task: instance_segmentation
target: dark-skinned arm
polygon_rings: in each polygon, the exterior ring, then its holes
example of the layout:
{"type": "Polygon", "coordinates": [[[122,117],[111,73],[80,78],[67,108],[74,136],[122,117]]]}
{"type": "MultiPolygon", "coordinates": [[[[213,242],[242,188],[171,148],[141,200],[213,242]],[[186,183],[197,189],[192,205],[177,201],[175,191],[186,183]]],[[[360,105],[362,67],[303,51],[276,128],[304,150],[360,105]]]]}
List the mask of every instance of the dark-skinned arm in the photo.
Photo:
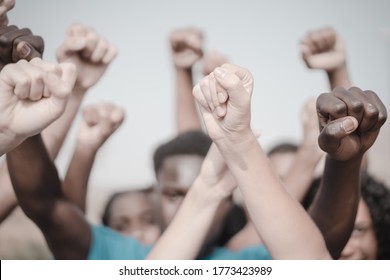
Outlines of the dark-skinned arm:
{"type": "Polygon", "coordinates": [[[363,91],[355,87],[348,90],[337,88],[330,93],[320,95],[317,101],[317,108],[320,126],[319,145],[327,154],[325,169],[318,193],[309,209],[310,214],[323,234],[328,248],[333,258],[338,259],[352,232],[360,196],[360,167],[364,153],[373,145],[379,133],[381,127],[386,120],[387,116],[386,108],[376,94],[371,91],[363,91]]]}
{"type": "Polygon", "coordinates": [[[19,204],[25,213],[41,230],[52,252],[57,259],[87,259],[89,249],[91,242],[91,229],[81,212],[72,204],[65,199],[61,190],[61,185],[56,168],[49,156],[40,135],[36,135],[27,139],[18,147],[7,154],[7,160],[10,176],[19,204]]]}

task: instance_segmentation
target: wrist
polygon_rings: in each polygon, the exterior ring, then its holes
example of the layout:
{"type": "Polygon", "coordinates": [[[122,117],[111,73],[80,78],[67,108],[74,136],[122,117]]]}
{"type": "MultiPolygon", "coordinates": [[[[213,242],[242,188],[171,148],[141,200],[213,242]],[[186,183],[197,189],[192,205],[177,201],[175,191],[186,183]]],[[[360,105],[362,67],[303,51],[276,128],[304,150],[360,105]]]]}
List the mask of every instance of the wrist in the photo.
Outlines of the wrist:
{"type": "Polygon", "coordinates": [[[345,62],[333,69],[327,71],[327,75],[332,87],[332,89],[336,87],[336,86],[340,86],[346,88],[350,88],[351,84],[347,68],[346,62],[345,62]]]}
{"type": "Polygon", "coordinates": [[[210,183],[201,176],[203,175],[199,175],[195,180],[190,190],[187,195],[195,205],[201,209],[206,208],[213,208],[218,206],[227,196],[224,194],[215,187],[215,185],[210,183]]]}
{"type": "Polygon", "coordinates": [[[245,151],[246,150],[254,145],[258,145],[257,140],[257,139],[254,135],[251,129],[248,126],[248,128],[238,132],[234,132],[230,133],[226,136],[217,138],[213,140],[221,151],[222,151],[230,152],[233,148],[235,152],[245,151]]]}
{"type": "Polygon", "coordinates": [[[73,89],[73,95],[76,96],[80,97],[84,97],[84,95],[85,95],[89,88],[86,88],[84,87],[79,83],[77,81],[73,89]]]}
{"type": "Polygon", "coordinates": [[[178,76],[179,75],[191,75],[192,77],[192,65],[188,67],[184,67],[176,65],[175,66],[175,70],[178,76]]]}
{"type": "Polygon", "coordinates": [[[77,153],[88,156],[95,156],[100,146],[92,144],[87,141],[81,139],[77,139],[75,149],[77,153]]]}

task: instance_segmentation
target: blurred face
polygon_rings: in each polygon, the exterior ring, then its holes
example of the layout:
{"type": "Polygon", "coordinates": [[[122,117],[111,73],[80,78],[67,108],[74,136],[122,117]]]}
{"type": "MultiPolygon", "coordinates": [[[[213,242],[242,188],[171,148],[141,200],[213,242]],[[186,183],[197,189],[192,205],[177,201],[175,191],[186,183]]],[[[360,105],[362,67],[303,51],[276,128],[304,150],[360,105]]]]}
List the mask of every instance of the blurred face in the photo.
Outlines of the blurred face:
{"type": "Polygon", "coordinates": [[[359,260],[372,260],[377,258],[377,242],[368,206],[361,198],[359,205],[356,219],[354,229],[348,242],[341,254],[340,259],[359,260]]]}
{"type": "Polygon", "coordinates": [[[150,199],[146,193],[138,192],[131,193],[127,193],[116,198],[111,207],[110,212],[110,217],[108,223],[109,227],[123,234],[132,236],[139,240],[141,243],[150,245],[155,243],[160,235],[160,229],[156,221],[153,209],[153,206],[150,199]]]}
{"type": "MultiPolygon", "coordinates": [[[[197,155],[176,155],[165,159],[161,168],[157,176],[157,187],[159,195],[163,227],[166,228],[169,224],[176,213],[191,186],[200,172],[201,166],[204,158],[197,155]]],[[[214,240],[215,236],[220,232],[223,224],[223,221],[231,205],[231,200],[227,200],[222,203],[216,213],[212,227],[208,233],[206,243],[212,246],[212,242],[209,240],[214,240]]]]}
{"type": "Polygon", "coordinates": [[[293,152],[286,152],[284,153],[275,153],[270,156],[269,157],[271,163],[276,173],[282,178],[284,178],[287,174],[293,163],[295,159],[295,153],[293,152]]]}

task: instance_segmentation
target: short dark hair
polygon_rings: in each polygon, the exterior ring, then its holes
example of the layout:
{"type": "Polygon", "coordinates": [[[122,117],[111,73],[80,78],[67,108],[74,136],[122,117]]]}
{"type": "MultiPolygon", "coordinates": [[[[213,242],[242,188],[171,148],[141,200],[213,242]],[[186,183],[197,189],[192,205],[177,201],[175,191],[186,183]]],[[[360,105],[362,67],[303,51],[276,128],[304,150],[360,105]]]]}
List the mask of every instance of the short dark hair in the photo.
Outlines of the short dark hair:
{"type": "Polygon", "coordinates": [[[283,142],[274,146],[268,151],[267,155],[270,156],[277,153],[293,153],[297,152],[298,148],[298,145],[295,144],[290,142],[283,142]]]}
{"type": "Polygon", "coordinates": [[[153,157],[154,169],[156,176],[161,168],[164,160],[168,157],[176,155],[197,155],[205,157],[211,145],[212,141],[209,136],[201,131],[191,131],[184,133],[180,134],[171,140],[159,146],[155,151],[153,157]]]}
{"type": "MultiPolygon", "coordinates": [[[[378,247],[377,259],[390,260],[390,189],[370,175],[365,172],[362,172],[361,177],[361,197],[368,206],[373,225],[378,247]]],[[[321,179],[317,177],[313,182],[302,204],[307,209],[311,204],[320,185],[321,179]]]]}

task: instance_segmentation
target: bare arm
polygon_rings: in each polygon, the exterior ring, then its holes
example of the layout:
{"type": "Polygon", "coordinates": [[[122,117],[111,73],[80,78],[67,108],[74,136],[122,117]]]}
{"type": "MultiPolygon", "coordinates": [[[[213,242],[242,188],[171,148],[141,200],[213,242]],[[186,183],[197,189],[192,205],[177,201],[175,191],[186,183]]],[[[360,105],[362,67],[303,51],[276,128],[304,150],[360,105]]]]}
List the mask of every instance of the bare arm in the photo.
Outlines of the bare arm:
{"type": "Polygon", "coordinates": [[[386,108],[376,94],[371,91],[363,91],[357,88],[346,90],[342,88],[337,88],[330,93],[322,94],[317,100],[317,109],[321,132],[319,138],[319,145],[328,154],[322,181],[318,192],[309,210],[311,215],[323,233],[325,240],[333,258],[339,258],[341,252],[348,240],[353,228],[360,196],[359,186],[360,182],[360,168],[363,155],[374,143],[379,133],[381,127],[386,120],[387,116],[386,108]]]}
{"type": "Polygon", "coordinates": [[[172,57],[175,68],[176,78],[176,118],[178,133],[194,130],[201,130],[201,125],[199,120],[196,106],[192,96],[193,81],[192,70],[193,64],[203,56],[202,46],[203,42],[203,36],[200,31],[192,28],[178,29],[171,33],[170,40],[172,53],[172,57]]]}
{"type": "Polygon", "coordinates": [[[237,66],[226,64],[217,69],[194,88],[194,96],[201,105],[203,117],[210,136],[217,145],[222,154],[240,189],[253,222],[266,247],[274,259],[309,259],[330,258],[323,239],[321,233],[304,210],[295,199],[290,196],[271,167],[267,157],[257,142],[250,128],[250,101],[253,88],[253,80],[251,74],[246,70],[237,66]],[[217,97],[216,83],[226,91],[228,98],[224,104],[220,104],[217,97]],[[218,106],[222,106],[223,110],[215,111],[218,106]],[[284,238],[287,231],[290,238],[284,238]]]}
{"type": "Polygon", "coordinates": [[[208,232],[212,224],[213,219],[220,203],[229,196],[235,188],[236,184],[230,173],[228,171],[225,163],[216,146],[213,143],[202,165],[201,171],[184,200],[173,220],[153,248],[147,258],[150,259],[196,259],[208,232]]]}
{"type": "Polygon", "coordinates": [[[312,98],[306,101],[301,112],[301,119],[303,126],[303,140],[299,147],[292,165],[288,172],[283,180],[287,190],[290,194],[300,202],[303,200],[311,184],[316,166],[324,155],[324,153],[318,145],[318,124],[316,106],[316,100],[312,98]]]}
{"type": "Polygon", "coordinates": [[[120,107],[108,102],[101,102],[95,105],[86,107],[83,114],[83,118],[80,125],[77,137],[76,147],[66,175],[63,184],[63,191],[66,197],[81,209],[85,213],[87,189],[90,173],[94,162],[95,156],[100,148],[105,142],[116,130],[121,124],[124,118],[124,111],[120,107]]]}
{"type": "Polygon", "coordinates": [[[90,227],[79,210],[71,203],[64,199],[61,189],[61,183],[58,176],[57,171],[46,150],[40,135],[36,135],[26,140],[18,147],[8,153],[7,160],[11,179],[19,204],[26,215],[35,222],[44,235],[49,246],[54,255],[58,259],[83,259],[87,258],[88,253],[91,242],[91,231],[90,227]]]}
{"type": "Polygon", "coordinates": [[[321,69],[325,71],[328,77],[331,90],[338,86],[348,88],[352,85],[347,68],[346,55],[346,49],[345,44],[339,34],[332,28],[329,27],[309,32],[301,42],[301,50],[303,59],[309,69],[321,69]]]}

